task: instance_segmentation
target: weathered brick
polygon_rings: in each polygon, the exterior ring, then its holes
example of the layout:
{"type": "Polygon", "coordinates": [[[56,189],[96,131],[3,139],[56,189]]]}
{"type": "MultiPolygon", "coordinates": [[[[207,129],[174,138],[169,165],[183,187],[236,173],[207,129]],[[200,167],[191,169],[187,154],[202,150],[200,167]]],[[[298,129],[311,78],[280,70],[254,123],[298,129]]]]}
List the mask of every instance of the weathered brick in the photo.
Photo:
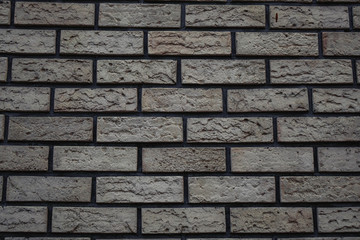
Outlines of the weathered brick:
{"type": "Polygon", "coordinates": [[[314,172],[313,153],[312,148],[298,148],[286,147],[288,148],[280,147],[243,147],[239,148],[231,148],[231,168],[232,172],[314,172]]]}
{"type": "Polygon", "coordinates": [[[91,178],[65,177],[48,177],[16,176],[9,176],[7,184],[7,201],[50,201],[73,202],[90,202],[91,194],[91,178]]]}
{"type": "Polygon", "coordinates": [[[173,60],[99,60],[97,64],[97,76],[98,78],[97,83],[102,84],[102,83],[111,84],[120,84],[133,83],[138,84],[142,83],[149,84],[176,84],[176,67],[177,63],[173,60]]]}
{"type": "Polygon", "coordinates": [[[352,65],[350,60],[331,60],[325,59],[327,60],[270,60],[270,66],[271,72],[270,72],[272,84],[352,84],[353,82],[352,65]]]}
{"type": "Polygon", "coordinates": [[[47,207],[38,207],[16,206],[7,206],[5,207],[0,207],[0,232],[27,232],[25,233],[34,232],[47,232],[47,207]]]}
{"type": "Polygon", "coordinates": [[[230,32],[209,32],[183,31],[179,32],[175,31],[153,31],[149,33],[148,39],[149,54],[154,55],[231,55],[231,39],[230,32]]]}
{"type": "Polygon", "coordinates": [[[48,165],[49,147],[41,146],[0,146],[0,171],[45,171],[48,169],[48,165]]]}
{"type": "Polygon", "coordinates": [[[236,55],[269,56],[318,56],[318,35],[315,33],[295,33],[291,32],[287,33],[273,32],[237,32],[236,35],[236,55]]]}
{"type": "Polygon", "coordinates": [[[3,178],[1,175],[0,180],[0,199],[2,199],[3,185],[3,178]]]}
{"type": "Polygon", "coordinates": [[[357,78],[357,83],[360,83],[360,61],[357,61],[356,64],[357,78]]]}
{"type": "Polygon", "coordinates": [[[182,118],[156,117],[98,117],[97,141],[102,142],[181,142],[183,139],[182,118]]]}
{"type": "Polygon", "coordinates": [[[285,233],[308,232],[313,232],[312,208],[295,208],[297,207],[287,208],[267,207],[265,208],[230,208],[231,226],[231,232],[236,233],[285,233]]]}
{"type": "Polygon", "coordinates": [[[142,208],[142,233],[147,234],[176,233],[216,233],[225,232],[225,208],[213,208],[207,207],[205,208],[142,208]]]}
{"type": "Polygon", "coordinates": [[[318,117],[289,117],[287,118],[278,118],[278,140],[281,142],[331,142],[354,141],[360,141],[360,117],[326,117],[322,118],[318,117]]]}
{"type": "Polygon", "coordinates": [[[38,88],[24,87],[0,87],[0,110],[5,111],[50,111],[50,88],[36,87],[38,88]]]}
{"type": "Polygon", "coordinates": [[[286,89],[280,88],[282,89],[244,89],[228,90],[228,112],[258,112],[281,111],[308,111],[309,108],[308,103],[308,99],[307,88],[302,88],[286,89]]]}
{"type": "Polygon", "coordinates": [[[354,28],[359,29],[360,27],[360,7],[353,7],[353,22],[354,28]]]}
{"type": "Polygon", "coordinates": [[[194,89],[184,88],[181,89],[177,88],[144,88],[142,92],[142,111],[149,112],[222,112],[222,89],[200,89],[192,88],[194,89]]]}
{"type": "Polygon", "coordinates": [[[10,1],[5,0],[0,2],[0,24],[4,24],[9,25],[10,23],[11,9],[11,5],[10,1]]]}
{"type": "Polygon", "coordinates": [[[57,233],[132,233],[136,233],[137,223],[137,208],[102,208],[80,207],[53,207],[52,232],[57,233]]]}
{"type": "Polygon", "coordinates": [[[265,27],[265,6],[259,5],[235,6],[213,5],[186,5],[186,26],[197,27],[265,27]]]}
{"type": "Polygon", "coordinates": [[[265,75],[265,60],[218,60],[202,59],[200,60],[182,60],[182,83],[185,84],[265,84],[266,80],[265,75]]]}
{"type": "Polygon", "coordinates": [[[226,163],[225,148],[144,148],[142,155],[142,168],[143,172],[225,172],[226,168],[226,163]]]}
{"type": "Polygon", "coordinates": [[[0,53],[24,53],[51,54],[55,53],[55,30],[40,30],[6,29],[0,29],[0,53]]]}
{"type": "Polygon", "coordinates": [[[180,27],[181,11],[181,6],[176,4],[129,4],[105,3],[100,5],[99,25],[102,26],[130,27],[157,27],[178,28],[180,27]]]}
{"type": "Polygon", "coordinates": [[[281,201],[284,202],[356,202],[360,200],[360,191],[358,191],[360,187],[360,177],[351,177],[329,176],[312,176],[306,177],[303,176],[299,177],[280,177],[281,201]]]}
{"type": "Polygon", "coordinates": [[[36,82],[59,83],[75,83],[79,84],[84,83],[92,83],[92,60],[87,60],[55,59],[34,59],[14,58],[12,64],[12,82],[36,82]]]}
{"type": "Polygon", "coordinates": [[[93,26],[95,17],[95,5],[93,4],[62,3],[40,2],[16,2],[15,11],[15,24],[24,25],[59,25],[82,26],[93,26]]]}
{"type": "Polygon", "coordinates": [[[324,172],[360,172],[360,148],[356,147],[352,148],[351,147],[345,148],[338,147],[334,148],[322,148],[318,148],[319,171],[324,172]]]}
{"type": "Polygon", "coordinates": [[[54,146],[54,154],[53,167],[54,171],[122,171],[126,172],[131,171],[137,171],[137,148],[133,147],[113,147],[69,146],[54,146]]]}
{"type": "Polygon", "coordinates": [[[335,29],[349,29],[349,19],[348,8],[344,6],[343,7],[333,6],[290,6],[271,6],[270,9],[271,16],[270,17],[270,27],[273,28],[301,29],[324,29],[328,28],[335,29]]]}
{"type": "Polygon", "coordinates": [[[107,55],[143,55],[143,32],[137,31],[92,31],[66,30],[61,31],[61,41],[60,52],[64,54],[68,54],[107,55]]]}
{"type": "Polygon", "coordinates": [[[345,207],[341,208],[317,208],[318,216],[318,227],[320,233],[327,232],[334,232],[332,233],[341,232],[360,232],[360,208],[356,207],[345,207]]]}
{"type": "Polygon", "coordinates": [[[170,203],[174,202],[179,203],[183,202],[184,198],[183,181],[183,177],[175,176],[176,177],[137,176],[127,176],[125,177],[101,177],[97,178],[96,201],[100,203],[170,203]]]}
{"type": "Polygon", "coordinates": [[[225,142],[229,143],[250,142],[273,142],[272,118],[189,118],[187,126],[188,126],[187,133],[188,138],[188,142],[225,142]]]}
{"type": "Polygon", "coordinates": [[[137,89],[133,88],[105,88],[97,89],[75,88],[57,88],[55,92],[55,97],[54,110],[57,112],[132,112],[137,110],[137,89]]]}
{"type": "Polygon", "coordinates": [[[6,82],[7,78],[7,73],[8,63],[7,58],[3,57],[1,57],[0,60],[0,82],[6,82]]]}
{"type": "Polygon", "coordinates": [[[214,203],[229,202],[275,202],[275,181],[274,177],[234,177],[189,177],[189,201],[192,203],[206,203],[210,202],[214,203]]]}
{"type": "Polygon", "coordinates": [[[93,136],[92,135],[93,119],[90,117],[11,117],[9,125],[9,140],[20,141],[91,141],[93,136]]]}
{"type": "Polygon", "coordinates": [[[360,56],[360,33],[358,32],[324,32],[322,36],[323,36],[323,51],[325,56],[360,56]]]}
{"type": "Polygon", "coordinates": [[[313,106],[314,112],[360,112],[360,89],[313,89],[313,106]]]}
{"type": "Polygon", "coordinates": [[[0,140],[3,140],[4,139],[4,135],[5,129],[4,131],[5,125],[5,116],[0,114],[0,140]]]}

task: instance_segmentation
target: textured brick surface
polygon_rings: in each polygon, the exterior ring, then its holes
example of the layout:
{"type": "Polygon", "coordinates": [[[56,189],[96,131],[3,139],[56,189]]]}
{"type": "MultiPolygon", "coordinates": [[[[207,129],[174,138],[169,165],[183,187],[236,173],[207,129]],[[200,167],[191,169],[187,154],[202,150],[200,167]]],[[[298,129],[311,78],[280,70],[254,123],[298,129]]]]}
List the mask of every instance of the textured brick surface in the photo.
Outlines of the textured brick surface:
{"type": "Polygon", "coordinates": [[[183,177],[166,177],[138,176],[132,177],[101,177],[97,179],[97,202],[104,203],[131,203],[135,202],[139,203],[143,202],[147,203],[156,202],[166,203],[175,202],[183,202],[183,177]]]}
{"type": "Polygon", "coordinates": [[[117,4],[105,3],[100,5],[99,26],[135,27],[170,27],[179,28],[180,24],[181,6],[173,4],[117,4]]]}
{"type": "Polygon", "coordinates": [[[353,10],[353,23],[355,28],[359,29],[360,27],[360,7],[354,7],[353,10]]]}
{"type": "Polygon", "coordinates": [[[288,232],[292,233],[299,232],[312,232],[313,227],[313,223],[312,214],[311,208],[279,208],[271,207],[273,208],[266,207],[268,208],[230,208],[231,220],[231,231],[235,233],[247,233],[251,232],[258,233],[272,233],[270,232],[279,233],[288,232]]]}
{"type": "Polygon", "coordinates": [[[49,3],[43,2],[39,3],[29,2],[17,2],[15,8],[15,24],[24,25],[68,25],[89,26],[94,25],[95,4],[85,4],[63,3],[49,3]]]}
{"type": "Polygon", "coordinates": [[[324,232],[359,232],[360,226],[359,217],[360,219],[360,208],[356,207],[346,207],[342,208],[318,208],[318,216],[319,232],[323,233],[324,232]]]}
{"type": "Polygon", "coordinates": [[[88,146],[84,147],[80,146],[56,146],[54,149],[54,165],[53,167],[55,171],[121,171],[125,172],[132,171],[136,171],[137,167],[137,149],[134,147],[94,147],[88,146]]]}
{"type": "Polygon", "coordinates": [[[325,32],[327,33],[323,33],[323,47],[324,55],[329,56],[343,56],[347,55],[352,56],[359,56],[360,54],[360,33],[358,32],[351,33],[347,32],[325,32]]]}
{"type": "Polygon", "coordinates": [[[221,202],[275,202],[275,182],[273,177],[189,177],[189,201],[192,203],[221,202]]]}
{"type": "Polygon", "coordinates": [[[313,152],[311,148],[255,148],[244,147],[240,148],[231,148],[231,170],[234,172],[311,172],[314,170],[313,159],[313,152]]]}
{"type": "Polygon", "coordinates": [[[360,89],[313,89],[313,104],[314,112],[360,112],[360,89]]]}
{"type": "Polygon", "coordinates": [[[59,83],[92,83],[92,61],[88,60],[84,60],[78,59],[79,60],[67,59],[34,59],[17,58],[13,59],[12,74],[12,82],[36,82],[59,83]]]}
{"type": "Polygon", "coordinates": [[[260,5],[258,6],[225,6],[203,5],[187,5],[186,8],[186,26],[197,27],[265,27],[265,7],[260,5]]]}
{"type": "Polygon", "coordinates": [[[230,55],[231,51],[231,41],[230,32],[196,32],[194,31],[190,32],[180,31],[182,32],[169,31],[163,32],[157,31],[149,32],[149,54],[156,55],[230,55]]]}
{"type": "Polygon", "coordinates": [[[8,63],[7,58],[1,57],[0,60],[0,82],[5,82],[7,79],[7,73],[8,63]]]}
{"type": "Polygon", "coordinates": [[[318,56],[318,41],[317,34],[313,33],[267,33],[245,32],[240,32],[236,34],[236,55],[255,56],[262,56],[260,55],[269,56],[318,56]]]}
{"type": "Polygon", "coordinates": [[[221,89],[181,89],[159,88],[149,88],[143,89],[142,96],[142,110],[146,112],[221,112],[223,104],[222,103],[222,93],[221,89]]]}
{"type": "Polygon", "coordinates": [[[170,233],[218,233],[225,232],[225,208],[216,208],[208,207],[206,208],[142,208],[142,232],[147,234],[170,233]]]}
{"type": "Polygon", "coordinates": [[[33,232],[46,232],[47,228],[47,208],[45,207],[10,206],[0,207],[0,232],[22,232],[26,233],[33,232]]]}
{"type": "Polygon", "coordinates": [[[143,159],[143,171],[146,172],[224,172],[226,168],[225,159],[225,148],[203,148],[197,147],[199,148],[144,148],[142,153],[143,159]]]}
{"type": "Polygon", "coordinates": [[[319,170],[325,172],[329,171],[330,172],[355,172],[360,171],[360,148],[356,147],[352,148],[351,147],[345,148],[327,148],[323,147],[318,149],[319,165],[319,170]]]}
{"type": "Polygon", "coordinates": [[[11,2],[6,0],[0,3],[0,24],[10,24],[11,7],[11,2]]]}
{"type": "Polygon", "coordinates": [[[98,84],[105,84],[109,83],[114,84],[138,83],[155,84],[176,84],[176,61],[170,60],[100,60],[97,65],[98,71],[98,84]]]}
{"type": "Polygon", "coordinates": [[[91,194],[91,178],[49,177],[38,177],[16,176],[12,176],[8,178],[7,187],[7,201],[50,201],[73,202],[89,202],[91,194]]]}
{"type": "Polygon", "coordinates": [[[3,140],[4,139],[4,135],[5,121],[5,117],[4,115],[0,115],[0,140],[3,140]]]}

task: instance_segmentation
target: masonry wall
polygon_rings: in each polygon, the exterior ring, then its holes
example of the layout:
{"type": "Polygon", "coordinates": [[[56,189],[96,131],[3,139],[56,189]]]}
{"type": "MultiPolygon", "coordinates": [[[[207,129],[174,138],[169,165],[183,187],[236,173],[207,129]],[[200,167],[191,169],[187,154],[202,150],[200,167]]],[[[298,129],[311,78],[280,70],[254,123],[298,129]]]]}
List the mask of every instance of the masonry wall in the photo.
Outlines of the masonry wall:
{"type": "Polygon", "coordinates": [[[360,0],[256,0],[132,1],[0,1],[0,211],[0,240],[23,239],[41,240],[155,239],[186,240],[264,239],[323,240],[360,240],[360,0]]]}

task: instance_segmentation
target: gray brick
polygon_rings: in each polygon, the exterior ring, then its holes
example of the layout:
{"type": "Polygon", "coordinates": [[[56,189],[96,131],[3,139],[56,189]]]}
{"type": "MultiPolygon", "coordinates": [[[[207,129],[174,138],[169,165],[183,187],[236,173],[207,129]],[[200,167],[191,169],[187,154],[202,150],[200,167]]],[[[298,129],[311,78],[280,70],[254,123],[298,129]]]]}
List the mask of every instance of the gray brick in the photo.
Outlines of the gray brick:
{"type": "Polygon", "coordinates": [[[0,114],[0,140],[3,140],[4,139],[4,135],[5,129],[4,131],[5,127],[5,116],[0,114]]]}
{"type": "Polygon", "coordinates": [[[327,148],[323,148],[318,148],[319,167],[319,171],[324,172],[360,172],[360,147],[351,147],[343,148],[345,147],[327,148]]]}
{"type": "Polygon", "coordinates": [[[354,28],[359,29],[360,29],[360,7],[353,7],[353,20],[354,28]]]}
{"type": "Polygon", "coordinates": [[[318,208],[317,213],[318,211],[318,224],[319,232],[322,233],[328,232],[331,233],[354,232],[360,232],[360,224],[359,220],[360,216],[360,208],[356,207],[344,207],[342,208],[318,208]]]}
{"type": "Polygon", "coordinates": [[[6,0],[0,2],[0,24],[10,25],[11,7],[11,2],[6,0]]]}
{"type": "Polygon", "coordinates": [[[6,82],[7,78],[7,73],[8,63],[7,58],[3,57],[1,57],[0,60],[0,82],[6,82]]]}
{"type": "Polygon", "coordinates": [[[352,113],[360,112],[360,89],[313,89],[313,106],[314,112],[354,112],[352,113]]]}
{"type": "Polygon", "coordinates": [[[324,55],[327,56],[360,56],[360,33],[358,32],[324,32],[322,36],[323,36],[323,47],[324,55]]]}

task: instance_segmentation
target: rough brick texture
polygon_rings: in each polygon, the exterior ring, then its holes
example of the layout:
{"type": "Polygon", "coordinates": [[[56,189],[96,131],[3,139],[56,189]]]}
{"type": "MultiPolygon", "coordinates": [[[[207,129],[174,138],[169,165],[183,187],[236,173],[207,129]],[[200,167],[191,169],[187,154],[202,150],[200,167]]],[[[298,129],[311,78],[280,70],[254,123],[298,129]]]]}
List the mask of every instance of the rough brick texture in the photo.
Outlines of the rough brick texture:
{"type": "Polygon", "coordinates": [[[298,240],[360,240],[360,0],[111,0],[105,1],[85,0],[0,0],[0,240],[298,240]]]}

